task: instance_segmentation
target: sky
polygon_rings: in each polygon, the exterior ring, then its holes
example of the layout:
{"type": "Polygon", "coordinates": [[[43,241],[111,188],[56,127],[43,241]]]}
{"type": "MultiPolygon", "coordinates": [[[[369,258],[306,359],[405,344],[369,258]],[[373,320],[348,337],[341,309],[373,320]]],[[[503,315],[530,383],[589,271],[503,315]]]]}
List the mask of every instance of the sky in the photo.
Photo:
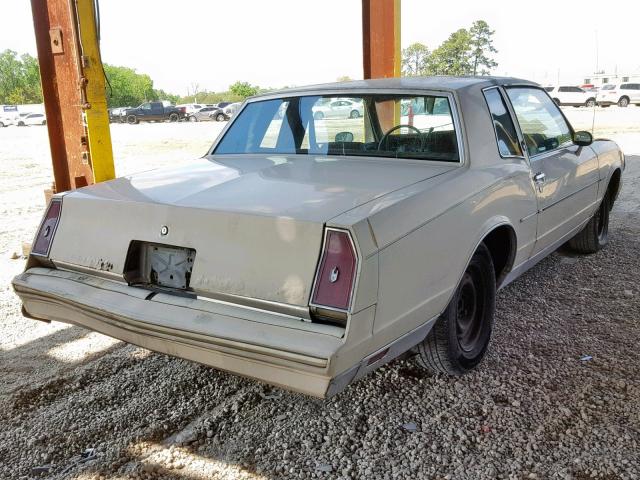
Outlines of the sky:
{"type": "MultiPolygon", "coordinates": [[[[238,80],[265,87],[279,87],[336,81],[338,77],[362,78],[361,0],[242,0],[224,1],[202,0],[101,0],[101,55],[105,63],[127,66],[150,75],[156,88],[184,95],[195,88],[222,91],[238,80]]],[[[610,6],[606,2],[546,0],[523,2],[496,0],[466,1],[402,0],[402,47],[420,41],[433,50],[455,30],[470,27],[474,20],[483,19],[495,30],[494,45],[499,52],[494,56],[499,65],[492,73],[530,79],[543,84],[580,83],[598,68],[607,72],[640,73],[640,50],[636,34],[640,7],[637,0],[621,0],[610,6]]],[[[0,0],[0,51],[7,49],[36,54],[30,3],[26,0],[0,0]]]]}

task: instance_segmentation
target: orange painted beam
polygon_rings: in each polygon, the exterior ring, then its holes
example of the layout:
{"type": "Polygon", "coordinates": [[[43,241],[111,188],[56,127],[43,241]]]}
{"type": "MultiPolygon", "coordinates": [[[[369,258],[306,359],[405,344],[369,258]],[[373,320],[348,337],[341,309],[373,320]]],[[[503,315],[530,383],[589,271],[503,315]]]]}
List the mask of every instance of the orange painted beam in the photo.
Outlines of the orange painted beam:
{"type": "Polygon", "coordinates": [[[400,26],[400,0],[362,0],[363,56],[364,79],[379,78],[399,77],[401,73],[400,26]]]}

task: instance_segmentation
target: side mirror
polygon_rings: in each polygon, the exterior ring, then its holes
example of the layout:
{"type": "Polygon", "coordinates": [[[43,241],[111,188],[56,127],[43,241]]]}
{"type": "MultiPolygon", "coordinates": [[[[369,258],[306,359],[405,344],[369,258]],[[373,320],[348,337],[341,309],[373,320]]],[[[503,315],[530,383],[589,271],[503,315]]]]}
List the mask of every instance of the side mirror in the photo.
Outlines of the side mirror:
{"type": "Polygon", "coordinates": [[[343,131],[336,134],[335,138],[335,142],[353,142],[354,138],[354,136],[352,132],[347,131],[343,131]]]}
{"type": "Polygon", "coordinates": [[[576,145],[583,146],[588,146],[592,144],[593,140],[593,138],[590,132],[584,131],[579,131],[574,133],[574,137],[573,140],[576,145]]]}

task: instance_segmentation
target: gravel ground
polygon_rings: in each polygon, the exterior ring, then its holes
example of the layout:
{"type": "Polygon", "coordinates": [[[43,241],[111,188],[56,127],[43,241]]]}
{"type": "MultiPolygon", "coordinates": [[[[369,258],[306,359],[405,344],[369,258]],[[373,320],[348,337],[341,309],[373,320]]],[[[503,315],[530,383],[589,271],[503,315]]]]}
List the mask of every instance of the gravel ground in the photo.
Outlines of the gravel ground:
{"type": "MultiPolygon", "coordinates": [[[[598,254],[581,257],[558,251],[498,294],[494,342],[486,360],[477,371],[460,379],[426,374],[411,357],[386,366],[329,401],[319,401],[115,341],[104,336],[59,323],[46,324],[23,319],[9,279],[23,268],[23,261],[9,259],[16,244],[32,235],[43,209],[41,193],[49,178],[46,131],[38,128],[0,130],[2,215],[4,220],[0,236],[0,478],[172,478],[185,480],[211,478],[452,478],[459,479],[507,478],[640,479],[640,323],[640,193],[640,157],[630,157],[621,195],[611,215],[610,245],[598,254]]],[[[113,134],[118,173],[174,163],[204,151],[220,124],[114,126],[113,134]]],[[[624,145],[640,145],[638,131],[612,126],[610,133],[624,145]]],[[[640,110],[611,108],[602,115],[640,116],[640,110]]],[[[585,109],[567,110],[575,124],[588,121],[585,109]]]]}

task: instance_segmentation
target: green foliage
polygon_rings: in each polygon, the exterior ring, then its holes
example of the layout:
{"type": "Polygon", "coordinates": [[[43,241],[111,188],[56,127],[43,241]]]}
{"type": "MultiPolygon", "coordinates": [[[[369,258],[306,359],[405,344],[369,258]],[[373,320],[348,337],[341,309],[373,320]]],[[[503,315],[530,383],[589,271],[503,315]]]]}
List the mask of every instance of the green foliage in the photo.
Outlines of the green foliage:
{"type": "Polygon", "coordinates": [[[339,76],[336,80],[338,82],[345,82],[352,81],[352,79],[347,75],[341,75],[343,76],[339,76]]]}
{"type": "Polygon", "coordinates": [[[421,43],[417,42],[412,44],[408,47],[402,50],[402,74],[405,76],[418,76],[427,74],[427,66],[430,53],[428,47],[421,43]]]}
{"type": "Polygon", "coordinates": [[[471,48],[471,38],[469,32],[465,29],[461,29],[451,34],[449,38],[433,51],[428,60],[428,73],[432,75],[468,75],[472,73],[472,67],[470,54],[471,48]]]}
{"type": "Polygon", "coordinates": [[[229,91],[233,94],[238,96],[244,99],[250,96],[256,95],[260,90],[258,86],[252,86],[250,83],[237,81],[229,87],[229,91]]]}
{"type": "Polygon", "coordinates": [[[414,43],[402,51],[402,59],[403,75],[407,76],[422,75],[488,75],[498,64],[492,59],[490,54],[498,52],[493,46],[493,38],[494,32],[484,20],[477,20],[469,30],[462,28],[453,33],[441,45],[431,52],[426,46],[420,43],[414,43]]]}
{"type": "Polygon", "coordinates": [[[17,52],[10,50],[6,50],[0,53],[0,104],[18,104],[41,103],[42,99],[40,80],[40,75],[38,67],[37,59],[28,54],[24,54],[18,58],[17,52]]]}
{"type": "Polygon", "coordinates": [[[107,103],[109,107],[137,106],[146,101],[155,100],[159,99],[158,92],[153,89],[153,82],[149,75],[137,73],[134,69],[106,64],[104,64],[104,69],[111,88],[107,87],[107,103]]]}
{"type": "Polygon", "coordinates": [[[489,74],[491,70],[498,65],[489,55],[497,52],[493,45],[492,37],[495,33],[484,20],[475,21],[470,29],[471,45],[472,50],[471,54],[473,67],[473,75],[480,74],[485,75],[489,74]]]}

